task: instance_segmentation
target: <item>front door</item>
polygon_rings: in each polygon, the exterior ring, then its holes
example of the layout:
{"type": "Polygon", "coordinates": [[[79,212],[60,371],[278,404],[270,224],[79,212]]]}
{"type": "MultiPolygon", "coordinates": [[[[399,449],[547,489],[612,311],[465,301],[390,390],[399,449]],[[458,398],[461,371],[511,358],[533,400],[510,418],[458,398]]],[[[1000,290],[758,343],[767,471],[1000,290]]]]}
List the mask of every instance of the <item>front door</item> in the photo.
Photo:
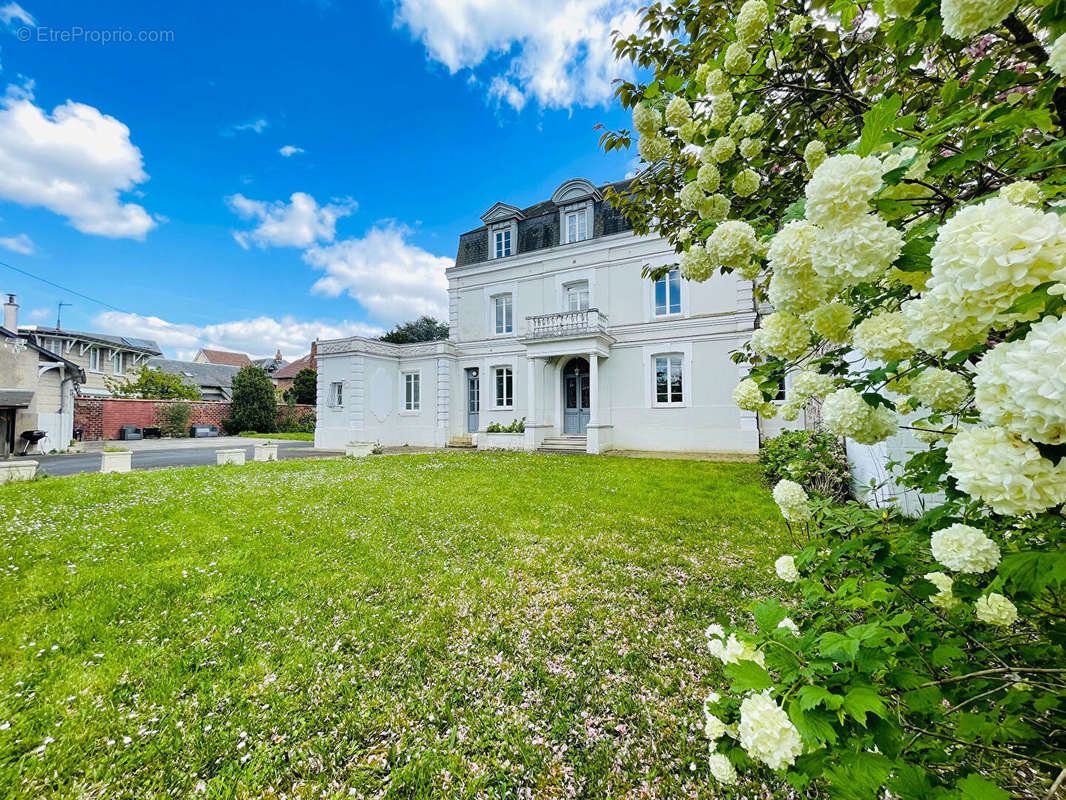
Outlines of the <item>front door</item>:
{"type": "Polygon", "coordinates": [[[466,369],[468,409],[468,432],[473,433],[478,431],[479,419],[480,396],[479,383],[479,372],[477,368],[466,369]]]}
{"type": "Polygon", "coordinates": [[[6,457],[14,452],[14,419],[15,411],[12,409],[2,409],[0,412],[0,457],[6,457]]]}
{"type": "Polygon", "coordinates": [[[588,360],[581,358],[574,358],[565,365],[563,372],[563,397],[564,401],[563,434],[585,435],[590,416],[590,381],[588,360]]]}

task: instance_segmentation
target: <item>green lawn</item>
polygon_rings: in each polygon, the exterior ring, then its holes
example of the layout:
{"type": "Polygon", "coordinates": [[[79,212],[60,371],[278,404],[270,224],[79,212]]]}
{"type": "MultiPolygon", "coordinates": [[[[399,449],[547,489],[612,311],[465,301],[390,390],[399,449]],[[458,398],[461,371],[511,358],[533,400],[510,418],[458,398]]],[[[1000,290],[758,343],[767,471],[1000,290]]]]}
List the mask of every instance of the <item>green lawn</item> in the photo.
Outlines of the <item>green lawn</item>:
{"type": "Polygon", "coordinates": [[[25,798],[494,797],[716,797],[707,776],[701,702],[719,674],[706,650],[703,629],[772,590],[772,561],[785,542],[777,511],[753,464],[502,454],[439,453],[354,460],[322,460],[58,478],[0,486],[0,796],[25,798]]]}
{"type": "Polygon", "coordinates": [[[284,440],[314,441],[314,433],[299,432],[273,433],[261,433],[247,431],[239,433],[239,436],[243,437],[284,440]]]}

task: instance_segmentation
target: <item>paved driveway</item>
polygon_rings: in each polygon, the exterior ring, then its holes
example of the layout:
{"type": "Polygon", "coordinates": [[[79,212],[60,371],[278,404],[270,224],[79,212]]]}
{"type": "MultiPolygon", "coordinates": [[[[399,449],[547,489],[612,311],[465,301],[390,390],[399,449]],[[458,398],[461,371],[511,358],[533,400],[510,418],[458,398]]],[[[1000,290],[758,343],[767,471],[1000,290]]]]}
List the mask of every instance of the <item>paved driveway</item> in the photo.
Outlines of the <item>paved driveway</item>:
{"type": "MultiPolygon", "coordinates": [[[[182,442],[180,446],[168,447],[159,446],[148,449],[134,449],[132,457],[132,469],[137,470],[181,466],[212,465],[216,463],[216,449],[245,448],[248,463],[252,460],[255,440],[243,439],[239,444],[230,442],[220,443],[216,441],[200,446],[190,446],[188,440],[182,442]]],[[[38,472],[52,476],[70,475],[87,472],[99,472],[102,455],[98,452],[35,456],[27,457],[39,463],[38,472]]],[[[282,460],[300,458],[340,456],[336,451],[315,450],[312,442],[300,441],[278,441],[278,457],[282,460]]]]}

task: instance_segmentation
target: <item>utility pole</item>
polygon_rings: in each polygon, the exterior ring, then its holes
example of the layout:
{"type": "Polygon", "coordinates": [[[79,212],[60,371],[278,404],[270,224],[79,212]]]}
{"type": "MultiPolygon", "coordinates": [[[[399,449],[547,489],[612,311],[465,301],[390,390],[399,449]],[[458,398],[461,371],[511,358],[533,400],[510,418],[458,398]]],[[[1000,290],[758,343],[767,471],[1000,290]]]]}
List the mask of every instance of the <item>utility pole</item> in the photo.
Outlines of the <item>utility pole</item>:
{"type": "Polygon", "coordinates": [[[63,307],[69,307],[73,305],[65,302],[59,302],[58,305],[57,320],[56,329],[59,330],[61,329],[61,316],[63,307]]]}

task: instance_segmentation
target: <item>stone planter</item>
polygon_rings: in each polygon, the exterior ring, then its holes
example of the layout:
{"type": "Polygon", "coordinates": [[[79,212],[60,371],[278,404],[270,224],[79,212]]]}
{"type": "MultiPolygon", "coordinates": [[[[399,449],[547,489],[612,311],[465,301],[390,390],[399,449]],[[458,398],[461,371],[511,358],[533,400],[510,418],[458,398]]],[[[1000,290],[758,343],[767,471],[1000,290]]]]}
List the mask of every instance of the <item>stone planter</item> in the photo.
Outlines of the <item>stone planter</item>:
{"type": "Polygon", "coordinates": [[[487,432],[477,434],[477,448],[480,450],[525,450],[525,433],[491,433],[487,432]]]}
{"type": "Polygon", "coordinates": [[[345,453],[346,457],[366,457],[371,455],[376,445],[369,442],[351,442],[345,445],[345,453]]]}
{"type": "Polygon", "coordinates": [[[232,449],[221,449],[216,451],[216,461],[217,465],[244,465],[246,454],[244,448],[236,448],[232,449]]]}
{"type": "Polygon", "coordinates": [[[254,448],[254,461],[261,462],[278,461],[278,443],[268,442],[263,443],[257,443],[254,448]]]}
{"type": "Polygon", "coordinates": [[[105,451],[101,453],[102,459],[100,473],[107,473],[116,472],[123,473],[131,471],[132,451],[105,451]]]}
{"type": "Polygon", "coordinates": [[[30,460],[28,461],[6,462],[0,461],[0,484],[14,481],[29,480],[34,477],[38,466],[38,462],[30,460]]]}

